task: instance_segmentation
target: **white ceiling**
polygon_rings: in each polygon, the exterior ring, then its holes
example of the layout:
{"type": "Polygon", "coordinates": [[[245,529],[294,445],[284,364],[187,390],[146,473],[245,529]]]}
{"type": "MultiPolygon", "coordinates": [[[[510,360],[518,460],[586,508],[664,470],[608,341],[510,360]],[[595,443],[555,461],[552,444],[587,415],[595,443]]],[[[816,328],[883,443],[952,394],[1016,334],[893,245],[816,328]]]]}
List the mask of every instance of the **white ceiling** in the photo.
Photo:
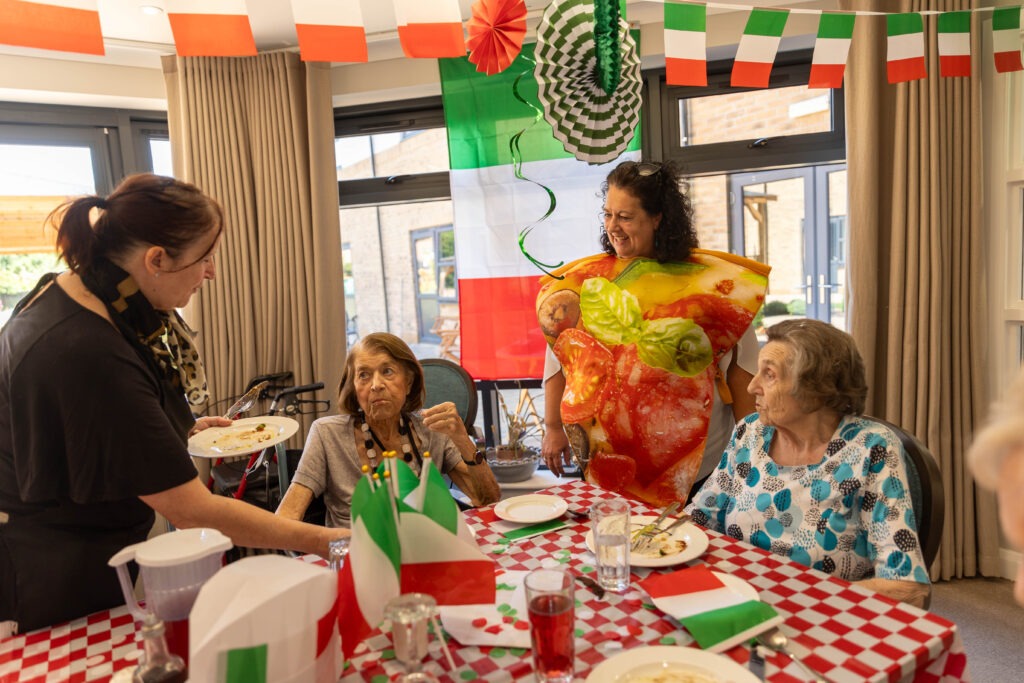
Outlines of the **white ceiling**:
{"type": "MultiPolygon", "coordinates": [[[[106,53],[103,57],[31,49],[0,45],[0,54],[20,55],[76,61],[159,68],[159,55],[174,53],[173,37],[166,14],[149,15],[142,12],[141,7],[145,5],[163,6],[165,0],[97,0],[106,53]]],[[[263,51],[296,48],[297,42],[290,2],[286,0],[246,0],[250,22],[258,50],[263,51]]],[[[395,17],[391,0],[337,0],[341,2],[360,1],[372,60],[400,57],[401,53],[397,40],[395,17]]],[[[664,0],[628,0],[627,18],[634,23],[661,22],[664,0]]],[[[528,25],[531,30],[535,28],[544,9],[551,0],[525,0],[528,11],[528,25]]],[[[459,0],[463,21],[471,17],[473,0],[459,0]]],[[[766,6],[782,4],[787,0],[762,0],[757,3],[731,0],[735,4],[766,6]]]]}

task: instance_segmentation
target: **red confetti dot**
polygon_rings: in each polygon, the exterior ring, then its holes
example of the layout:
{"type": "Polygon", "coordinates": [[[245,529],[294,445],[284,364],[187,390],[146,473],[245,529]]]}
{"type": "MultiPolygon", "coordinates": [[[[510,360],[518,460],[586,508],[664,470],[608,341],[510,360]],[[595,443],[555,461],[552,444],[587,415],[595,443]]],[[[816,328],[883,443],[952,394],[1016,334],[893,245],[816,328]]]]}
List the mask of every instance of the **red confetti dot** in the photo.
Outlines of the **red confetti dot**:
{"type": "Polygon", "coordinates": [[[496,634],[500,633],[503,629],[502,625],[497,624],[484,629],[488,633],[496,634]]]}
{"type": "Polygon", "coordinates": [[[478,618],[472,621],[472,625],[476,628],[483,628],[487,622],[486,618],[478,618]]]}
{"type": "Polygon", "coordinates": [[[638,636],[642,634],[643,630],[641,627],[635,624],[631,624],[627,626],[627,629],[632,636],[638,636]]]}
{"type": "Polygon", "coordinates": [[[514,623],[514,628],[518,630],[529,630],[529,624],[524,621],[518,621],[514,623]]]}
{"type": "Polygon", "coordinates": [[[511,622],[515,621],[513,617],[507,615],[503,615],[502,619],[504,623],[508,624],[509,623],[513,623],[511,622]]]}

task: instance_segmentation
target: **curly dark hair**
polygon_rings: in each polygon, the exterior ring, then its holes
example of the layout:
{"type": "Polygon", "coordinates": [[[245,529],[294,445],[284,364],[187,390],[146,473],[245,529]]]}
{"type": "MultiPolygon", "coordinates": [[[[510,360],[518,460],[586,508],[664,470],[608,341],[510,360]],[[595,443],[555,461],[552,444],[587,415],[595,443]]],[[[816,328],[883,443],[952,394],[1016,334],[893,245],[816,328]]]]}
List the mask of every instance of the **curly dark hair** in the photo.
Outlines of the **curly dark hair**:
{"type": "MultiPolygon", "coordinates": [[[[689,257],[691,250],[700,246],[694,225],[692,204],[686,191],[687,186],[674,162],[641,162],[627,161],[619,164],[610,172],[602,186],[602,199],[606,200],[610,185],[628,192],[639,200],[643,209],[652,216],[661,215],[661,220],[654,236],[654,258],[659,262],[681,262],[689,257]]],[[[612,256],[616,253],[602,225],[600,243],[604,252],[612,256]]]]}

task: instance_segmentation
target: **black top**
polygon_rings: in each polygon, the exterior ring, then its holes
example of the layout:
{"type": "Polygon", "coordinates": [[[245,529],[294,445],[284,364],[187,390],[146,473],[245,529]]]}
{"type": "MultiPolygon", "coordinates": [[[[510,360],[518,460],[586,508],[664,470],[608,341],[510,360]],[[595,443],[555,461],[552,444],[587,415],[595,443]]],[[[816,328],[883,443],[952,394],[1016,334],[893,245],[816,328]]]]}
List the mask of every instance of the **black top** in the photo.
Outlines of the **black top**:
{"type": "Polygon", "coordinates": [[[187,453],[187,432],[195,422],[183,396],[159,380],[134,347],[106,320],[77,304],[55,282],[28,308],[10,320],[0,333],[0,510],[9,515],[9,522],[0,525],[0,621],[14,619],[22,633],[124,603],[114,569],[107,566],[108,559],[124,546],[145,540],[155,515],[138,497],[166,490],[190,481],[197,473],[187,453]]]}

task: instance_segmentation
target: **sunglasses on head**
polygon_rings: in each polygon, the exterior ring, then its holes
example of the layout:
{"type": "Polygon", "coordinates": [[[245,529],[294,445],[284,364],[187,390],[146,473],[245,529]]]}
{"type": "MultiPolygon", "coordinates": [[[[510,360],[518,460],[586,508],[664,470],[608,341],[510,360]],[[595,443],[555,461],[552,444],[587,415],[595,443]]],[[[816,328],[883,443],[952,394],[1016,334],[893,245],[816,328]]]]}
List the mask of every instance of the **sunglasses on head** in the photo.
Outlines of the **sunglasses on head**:
{"type": "Polygon", "coordinates": [[[635,167],[637,175],[644,177],[652,176],[658,173],[662,170],[662,164],[653,162],[637,162],[635,167]]]}

